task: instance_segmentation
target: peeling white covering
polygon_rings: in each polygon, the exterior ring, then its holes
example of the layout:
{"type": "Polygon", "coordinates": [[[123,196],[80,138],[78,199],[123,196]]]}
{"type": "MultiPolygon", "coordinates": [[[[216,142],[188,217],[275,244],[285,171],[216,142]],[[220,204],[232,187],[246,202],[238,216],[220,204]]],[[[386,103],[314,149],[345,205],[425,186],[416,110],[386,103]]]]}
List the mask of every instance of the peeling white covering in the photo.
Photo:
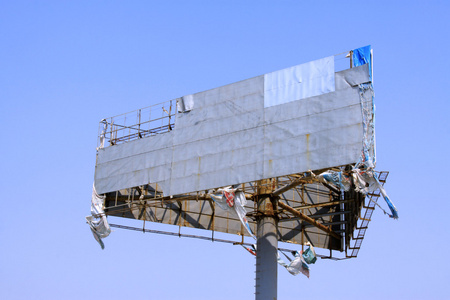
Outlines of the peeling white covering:
{"type": "MultiPolygon", "coordinates": [[[[293,251],[294,259],[290,259],[285,253],[278,249],[277,256],[277,263],[282,266],[286,268],[289,273],[295,276],[301,273],[309,278],[310,274],[309,267],[307,264],[314,264],[316,260],[316,254],[314,248],[308,241],[305,245],[310,246],[305,252],[301,253],[297,251],[293,251]],[[289,264],[282,260],[280,254],[281,252],[289,260],[289,264]],[[306,260],[304,255],[306,251],[309,251],[308,259],[311,261],[306,260]]],[[[240,245],[250,253],[255,256],[257,255],[257,248],[256,244],[252,244],[251,248],[243,245],[240,245]]]]}
{"type": "Polygon", "coordinates": [[[296,252],[293,260],[288,264],[283,261],[280,257],[278,252],[278,263],[286,268],[289,273],[293,275],[297,275],[301,273],[309,278],[310,275],[309,268],[304,260],[303,256],[300,253],[296,252]]]}
{"type": "Polygon", "coordinates": [[[264,107],[269,107],[289,102],[319,95],[335,91],[335,81],[334,56],[324,58],[270,73],[264,75],[264,107]]]}
{"type": "Polygon", "coordinates": [[[235,194],[236,189],[232,189],[231,187],[226,187],[217,191],[221,194],[209,194],[215,203],[222,209],[226,211],[229,211],[238,216],[243,226],[251,236],[255,239],[256,238],[250,228],[248,221],[246,217],[246,213],[245,205],[248,203],[243,192],[236,192],[235,194]],[[227,195],[230,195],[228,200],[227,199],[227,195]]]}
{"type": "Polygon", "coordinates": [[[106,238],[111,232],[111,230],[105,215],[103,208],[103,203],[106,196],[101,196],[97,194],[94,184],[93,189],[91,203],[91,216],[87,216],[86,220],[89,225],[94,237],[100,245],[103,250],[104,248],[104,244],[101,238],[106,238]]]}
{"type": "Polygon", "coordinates": [[[339,172],[331,170],[324,172],[317,176],[320,181],[324,183],[332,184],[342,191],[348,191],[351,187],[351,183],[350,176],[353,177],[355,191],[365,194],[374,193],[378,189],[391,211],[391,215],[382,209],[386,214],[395,219],[398,219],[398,212],[395,206],[390,199],[383,186],[378,179],[374,170],[376,165],[375,125],[375,109],[373,100],[374,96],[373,88],[371,83],[363,83],[359,85],[359,89],[363,129],[361,154],[358,161],[350,173],[339,172]]]}
{"type": "Polygon", "coordinates": [[[297,275],[301,273],[309,278],[310,274],[309,268],[308,264],[314,264],[316,261],[316,254],[314,248],[309,241],[305,245],[309,247],[304,252],[300,253],[296,251],[292,252],[294,259],[292,260],[287,256],[283,253],[290,262],[289,264],[283,261],[278,252],[278,258],[277,256],[278,263],[287,269],[287,271],[293,275],[297,275]]]}
{"type": "Polygon", "coordinates": [[[193,95],[187,95],[177,99],[177,108],[179,113],[187,112],[193,109],[194,105],[194,100],[193,95]]]}
{"type": "Polygon", "coordinates": [[[101,123],[103,123],[103,127],[102,132],[100,136],[99,147],[98,146],[97,151],[102,148],[104,148],[104,146],[105,138],[108,126],[106,119],[102,119],[101,123]]]}

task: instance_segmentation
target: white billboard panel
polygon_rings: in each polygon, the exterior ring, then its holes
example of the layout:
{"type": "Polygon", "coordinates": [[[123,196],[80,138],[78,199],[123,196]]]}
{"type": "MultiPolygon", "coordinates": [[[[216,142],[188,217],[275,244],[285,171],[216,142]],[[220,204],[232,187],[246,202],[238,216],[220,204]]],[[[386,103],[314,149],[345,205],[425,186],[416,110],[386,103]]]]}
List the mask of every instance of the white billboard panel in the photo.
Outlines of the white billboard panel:
{"type": "Polygon", "coordinates": [[[307,71],[280,71],[280,76],[275,72],[184,97],[189,100],[189,111],[176,113],[174,126],[165,132],[133,140],[129,142],[99,149],[95,177],[95,186],[99,194],[146,184],[159,184],[165,196],[181,194],[307,171],[355,163],[362,148],[363,135],[359,84],[370,81],[368,66],[364,65],[336,73],[330,78],[330,57],[293,68],[307,71]],[[280,79],[287,83],[299,80],[303,83],[314,82],[308,88],[311,92],[299,91],[289,86],[289,91],[269,92],[265,86],[272,80],[281,86],[280,79]]]}

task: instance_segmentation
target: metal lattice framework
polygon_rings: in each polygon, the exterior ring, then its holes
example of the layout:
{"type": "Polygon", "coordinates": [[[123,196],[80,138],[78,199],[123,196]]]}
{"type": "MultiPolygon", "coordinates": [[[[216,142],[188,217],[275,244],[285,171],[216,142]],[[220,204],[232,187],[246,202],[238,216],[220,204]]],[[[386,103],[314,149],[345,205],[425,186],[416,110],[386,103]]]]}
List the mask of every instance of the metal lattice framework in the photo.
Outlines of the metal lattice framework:
{"type": "MultiPolygon", "coordinates": [[[[342,192],[329,185],[318,182],[314,175],[322,170],[301,174],[297,174],[260,181],[241,184],[238,189],[244,192],[248,202],[246,208],[249,221],[251,226],[255,226],[257,219],[268,212],[257,208],[258,201],[265,196],[275,200],[273,212],[278,221],[278,239],[282,242],[302,244],[308,241],[315,245],[326,245],[326,249],[330,249],[330,255],[321,257],[334,259],[351,258],[357,256],[373,213],[379,195],[379,191],[369,194],[366,198],[363,194],[352,191],[348,192],[342,192]],[[346,255],[337,254],[331,250],[344,251],[346,255]],[[293,241],[288,237],[297,237],[293,241]]],[[[231,216],[216,214],[219,209],[209,195],[213,190],[166,197],[158,186],[146,185],[106,194],[105,205],[105,213],[110,216],[135,219],[160,223],[171,224],[180,227],[188,227],[212,231],[210,240],[214,240],[215,224],[230,218],[231,216]],[[210,207],[210,210],[196,210],[195,207],[210,207]],[[204,226],[205,221],[199,221],[203,218],[207,218],[209,226],[204,226]]],[[[246,232],[241,226],[238,232],[229,227],[218,231],[245,236],[246,232]]],[[[379,178],[381,182],[385,183],[388,172],[379,172],[379,178]]],[[[178,234],[166,232],[166,234],[182,236],[179,230],[178,234]]],[[[120,228],[133,229],[130,227],[116,225],[120,228]]],[[[209,238],[201,235],[188,237],[209,238]]],[[[155,233],[164,233],[160,231],[155,233]]]]}

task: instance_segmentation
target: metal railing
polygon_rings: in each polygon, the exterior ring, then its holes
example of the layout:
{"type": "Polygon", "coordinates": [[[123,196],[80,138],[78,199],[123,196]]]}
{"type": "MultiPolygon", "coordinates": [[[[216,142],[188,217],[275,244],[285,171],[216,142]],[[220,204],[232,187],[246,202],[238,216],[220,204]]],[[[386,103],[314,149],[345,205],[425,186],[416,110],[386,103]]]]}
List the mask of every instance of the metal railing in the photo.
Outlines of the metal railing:
{"type": "Polygon", "coordinates": [[[177,98],[169,101],[164,102],[112,117],[100,121],[98,135],[98,140],[97,147],[101,148],[119,144],[138,139],[170,131],[174,129],[177,110],[177,98]]]}

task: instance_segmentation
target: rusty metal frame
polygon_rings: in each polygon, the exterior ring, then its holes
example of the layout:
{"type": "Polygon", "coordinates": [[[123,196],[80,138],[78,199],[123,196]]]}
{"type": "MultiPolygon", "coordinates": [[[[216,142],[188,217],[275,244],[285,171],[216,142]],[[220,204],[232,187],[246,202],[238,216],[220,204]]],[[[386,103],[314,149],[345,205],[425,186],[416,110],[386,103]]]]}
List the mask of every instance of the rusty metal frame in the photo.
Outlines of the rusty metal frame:
{"type": "MultiPolygon", "coordinates": [[[[358,253],[379,194],[378,191],[365,197],[361,194],[348,192],[344,193],[343,197],[336,195],[336,191],[319,183],[313,174],[323,171],[319,170],[311,173],[294,174],[262,181],[239,184],[239,190],[244,192],[246,197],[250,201],[246,208],[248,212],[247,217],[251,220],[256,220],[261,213],[257,210],[256,200],[265,197],[279,198],[278,207],[274,207],[274,212],[281,227],[286,222],[298,220],[301,222],[302,240],[307,237],[304,233],[305,229],[312,226],[318,228],[324,237],[344,240],[344,247],[337,252],[345,252],[344,256],[330,249],[330,256],[322,256],[323,258],[336,259],[342,259],[356,257],[358,253]],[[328,196],[328,202],[312,203],[311,198],[320,194],[322,199],[326,198],[322,196],[328,196]],[[319,209],[329,208],[320,214],[319,209]],[[264,190],[273,191],[264,195],[264,190]],[[341,205],[344,209],[340,210],[341,205]]],[[[173,209],[165,208],[163,204],[167,202],[176,203],[179,231],[179,235],[182,227],[194,227],[189,222],[187,216],[199,213],[188,208],[191,201],[202,202],[211,207],[213,212],[210,216],[212,225],[212,239],[214,239],[214,221],[225,218],[215,214],[215,205],[207,193],[215,190],[205,191],[199,191],[187,194],[164,197],[161,189],[157,185],[153,186],[150,185],[146,187],[142,186],[105,194],[105,211],[107,215],[119,217],[134,218],[130,208],[142,206],[143,209],[150,207],[165,209],[171,214],[173,209]]],[[[388,172],[379,172],[380,182],[385,183],[388,172]]],[[[279,240],[283,242],[290,242],[285,240],[279,240]]]]}

